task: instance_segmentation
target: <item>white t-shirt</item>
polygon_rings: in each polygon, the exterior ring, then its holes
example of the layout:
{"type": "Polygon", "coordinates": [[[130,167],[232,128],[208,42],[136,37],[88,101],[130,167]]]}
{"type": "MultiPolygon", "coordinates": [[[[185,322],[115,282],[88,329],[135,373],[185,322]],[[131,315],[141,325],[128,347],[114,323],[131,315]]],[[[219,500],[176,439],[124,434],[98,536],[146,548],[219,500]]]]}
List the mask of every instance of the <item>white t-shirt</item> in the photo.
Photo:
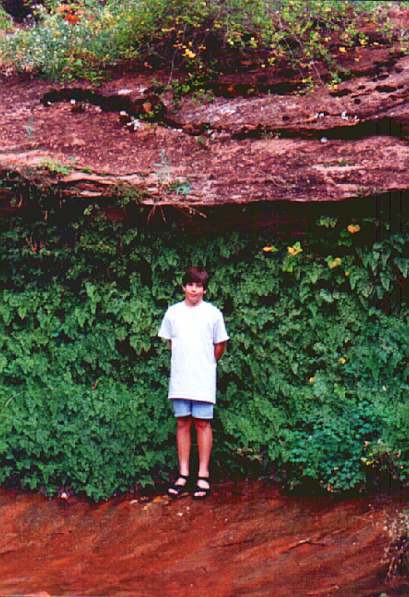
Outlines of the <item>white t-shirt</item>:
{"type": "Polygon", "coordinates": [[[158,335],[163,339],[171,340],[172,349],[170,383],[168,397],[202,401],[216,403],[216,360],[214,354],[214,344],[226,341],[228,337],[221,311],[209,303],[202,300],[198,305],[190,306],[183,301],[168,308],[162,321],[158,335]]]}

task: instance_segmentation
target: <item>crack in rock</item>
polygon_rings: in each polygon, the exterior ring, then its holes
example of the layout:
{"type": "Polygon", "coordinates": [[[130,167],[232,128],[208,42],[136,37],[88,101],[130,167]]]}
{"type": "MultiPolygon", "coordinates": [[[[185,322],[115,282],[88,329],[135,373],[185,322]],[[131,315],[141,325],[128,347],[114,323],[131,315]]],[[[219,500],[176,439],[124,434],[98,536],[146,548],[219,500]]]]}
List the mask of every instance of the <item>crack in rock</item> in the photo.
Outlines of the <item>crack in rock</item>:
{"type": "Polygon", "coordinates": [[[355,120],[350,124],[343,126],[336,126],[316,130],[309,128],[279,128],[269,129],[266,126],[253,129],[249,131],[244,130],[233,135],[232,138],[240,140],[248,138],[261,138],[275,135],[282,138],[301,139],[317,139],[323,142],[331,140],[360,140],[374,136],[386,136],[400,138],[408,138],[408,129],[404,128],[401,122],[391,117],[384,117],[382,118],[372,119],[362,122],[355,120]]]}
{"type": "Polygon", "coordinates": [[[136,95],[130,90],[125,89],[123,93],[109,95],[105,95],[91,89],[76,88],[74,87],[57,90],[52,90],[44,94],[40,100],[43,105],[48,107],[55,103],[62,102],[70,102],[72,105],[72,112],[78,112],[85,111],[85,104],[97,106],[102,112],[118,112],[124,117],[123,121],[125,124],[129,122],[134,118],[141,118],[147,120],[153,120],[160,122],[165,120],[166,108],[159,96],[155,93],[148,89],[136,95]]]}

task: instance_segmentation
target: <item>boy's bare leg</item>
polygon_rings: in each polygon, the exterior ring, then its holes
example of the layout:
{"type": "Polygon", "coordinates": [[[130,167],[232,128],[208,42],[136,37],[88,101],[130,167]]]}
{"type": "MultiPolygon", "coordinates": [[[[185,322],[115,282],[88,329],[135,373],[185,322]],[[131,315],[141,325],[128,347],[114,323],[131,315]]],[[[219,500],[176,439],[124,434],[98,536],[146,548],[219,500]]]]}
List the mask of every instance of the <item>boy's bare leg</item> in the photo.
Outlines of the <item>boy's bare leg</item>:
{"type": "MultiPolygon", "coordinates": [[[[185,475],[189,475],[189,466],[191,442],[191,432],[192,416],[177,417],[177,444],[179,467],[179,473],[185,475]]],[[[177,481],[177,485],[186,485],[186,480],[180,477],[177,481]]]]}
{"type": "MultiPolygon", "coordinates": [[[[213,437],[211,424],[210,420],[194,418],[194,422],[197,434],[197,438],[199,458],[199,467],[198,476],[205,477],[209,477],[209,467],[213,437]]],[[[198,482],[198,486],[208,490],[210,484],[206,481],[200,480],[198,482]]],[[[200,492],[195,491],[195,494],[201,496],[200,492]]]]}

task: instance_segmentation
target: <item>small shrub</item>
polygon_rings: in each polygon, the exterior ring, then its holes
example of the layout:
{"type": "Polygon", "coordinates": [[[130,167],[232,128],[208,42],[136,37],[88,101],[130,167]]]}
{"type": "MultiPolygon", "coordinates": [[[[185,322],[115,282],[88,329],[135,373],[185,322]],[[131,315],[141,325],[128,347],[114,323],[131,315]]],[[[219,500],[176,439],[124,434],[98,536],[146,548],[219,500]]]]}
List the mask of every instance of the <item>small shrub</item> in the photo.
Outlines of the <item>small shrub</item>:
{"type": "Polygon", "coordinates": [[[340,58],[347,49],[372,43],[362,31],[362,24],[374,20],[379,31],[385,35],[385,44],[390,38],[392,29],[388,26],[387,11],[393,5],[389,2],[354,2],[350,0],[310,0],[307,6],[304,0],[283,0],[274,3],[263,0],[231,0],[221,3],[217,0],[198,1],[174,0],[111,0],[101,3],[96,0],[84,0],[74,4],[49,3],[36,9],[36,23],[30,29],[19,29],[0,42],[0,58],[2,63],[13,64],[19,70],[41,73],[52,79],[70,80],[82,77],[98,83],[111,67],[125,61],[149,68],[166,68],[177,93],[201,93],[219,73],[235,71],[245,56],[252,67],[267,68],[288,63],[300,73],[300,77],[307,86],[320,79],[318,66],[321,62],[329,67],[332,82],[340,81],[347,73],[339,66],[340,58]]]}
{"type": "Polygon", "coordinates": [[[388,526],[389,534],[391,538],[391,542],[385,553],[385,559],[388,566],[387,575],[387,581],[395,584],[397,580],[403,578],[409,581],[409,511],[404,511],[388,526]]]}
{"type": "Polygon", "coordinates": [[[1,35],[5,32],[10,31],[12,28],[12,20],[10,16],[7,13],[1,5],[0,7],[0,35],[1,35]]]}

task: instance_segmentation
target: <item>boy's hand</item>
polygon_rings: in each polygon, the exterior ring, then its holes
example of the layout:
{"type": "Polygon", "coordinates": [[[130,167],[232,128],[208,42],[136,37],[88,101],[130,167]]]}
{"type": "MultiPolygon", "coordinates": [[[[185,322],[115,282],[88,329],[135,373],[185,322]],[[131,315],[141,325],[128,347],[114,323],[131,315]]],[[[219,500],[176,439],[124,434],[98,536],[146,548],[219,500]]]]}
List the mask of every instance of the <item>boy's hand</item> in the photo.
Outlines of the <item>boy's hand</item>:
{"type": "Polygon", "coordinates": [[[227,342],[225,341],[215,344],[214,345],[214,354],[216,362],[219,361],[219,360],[225,351],[227,344],[227,342]]]}

